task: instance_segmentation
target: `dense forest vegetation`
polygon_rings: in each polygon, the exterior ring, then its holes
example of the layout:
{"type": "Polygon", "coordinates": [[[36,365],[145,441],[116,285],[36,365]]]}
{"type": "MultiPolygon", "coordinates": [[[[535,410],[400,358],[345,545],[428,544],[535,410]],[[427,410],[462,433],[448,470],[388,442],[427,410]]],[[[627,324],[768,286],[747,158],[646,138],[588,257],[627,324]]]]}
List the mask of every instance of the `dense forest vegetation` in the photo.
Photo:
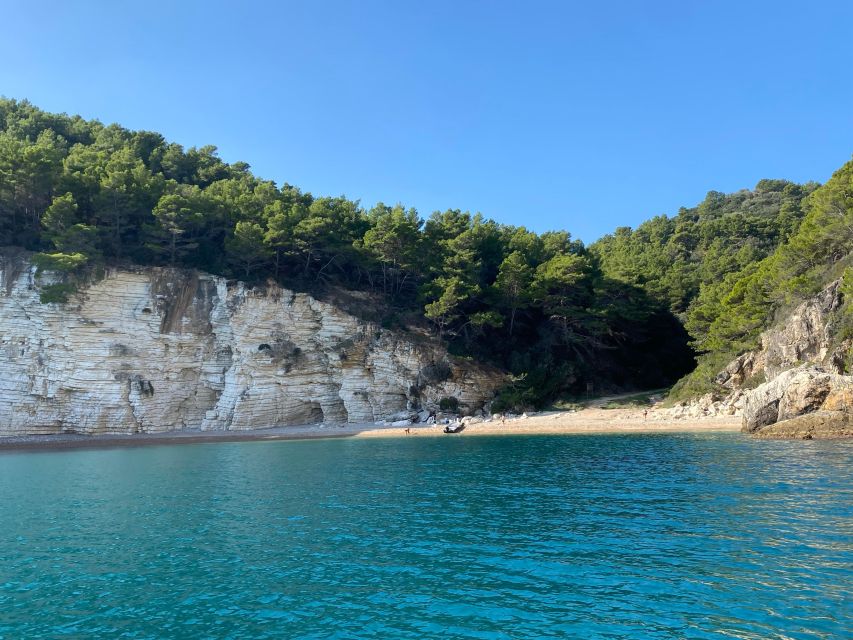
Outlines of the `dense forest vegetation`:
{"type": "MultiPolygon", "coordinates": [[[[271,280],[333,300],[355,300],[342,294],[358,290],[371,301],[350,309],[393,329],[432,332],[456,353],[488,361],[511,371],[515,381],[500,397],[496,407],[539,405],[558,396],[583,391],[592,382],[598,390],[667,386],[694,368],[694,352],[731,353],[753,341],[774,308],[817,285],[830,250],[835,262],[850,244],[850,167],[845,167],[824,188],[763,179],[754,190],[727,195],[713,192],[698,207],[648,221],[635,230],[620,229],[587,248],[564,231],[539,234],[457,210],[435,212],[424,221],[414,209],[380,204],[369,210],[344,197],[319,197],[254,176],[246,163],[224,163],[212,146],[186,149],[156,134],[42,111],[28,103],[0,99],[0,246],[20,246],[34,252],[38,267],[67,274],[63,283],[42,287],[44,302],[64,302],[100,265],[134,263],[199,269],[260,284],[271,280]],[[834,230],[821,231],[829,219],[834,230]]],[[[697,390],[706,366],[680,387],[697,390]]]]}
{"type": "MultiPolygon", "coordinates": [[[[726,195],[712,191],[700,205],[692,209],[681,209],[674,218],[658,217],[641,224],[636,230],[620,229],[589,247],[606,277],[640,287],[654,299],[666,304],[683,322],[700,357],[697,368],[674,387],[672,397],[685,398],[716,390],[712,378],[734,357],[758,345],[759,334],[779,316],[832,281],[845,275],[844,287],[853,286],[853,274],[848,270],[853,260],[853,161],[846,163],[823,187],[813,183],[799,185],[779,180],[761,180],[753,190],[726,195]]],[[[853,335],[853,307],[846,302],[833,323],[837,342],[853,335]]]]}

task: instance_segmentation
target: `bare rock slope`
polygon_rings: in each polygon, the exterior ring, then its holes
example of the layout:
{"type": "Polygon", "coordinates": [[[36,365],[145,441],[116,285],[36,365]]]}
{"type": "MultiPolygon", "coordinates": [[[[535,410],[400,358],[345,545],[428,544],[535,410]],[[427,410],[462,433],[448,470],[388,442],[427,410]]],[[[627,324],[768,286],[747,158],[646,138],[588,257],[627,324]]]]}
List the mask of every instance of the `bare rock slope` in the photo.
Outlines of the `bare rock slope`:
{"type": "Polygon", "coordinates": [[[35,269],[23,254],[0,254],[0,435],[73,432],[94,433],[162,432],[179,429],[236,430],[321,422],[375,422],[405,410],[431,407],[444,397],[454,397],[470,411],[483,407],[504,379],[502,372],[450,357],[440,343],[384,330],[312,297],[273,286],[257,289],[207,274],[162,268],[108,271],[103,278],[82,289],[67,304],[41,304],[35,269]]]}
{"type": "Polygon", "coordinates": [[[829,371],[841,372],[845,354],[852,346],[848,343],[834,344],[834,313],[842,306],[841,280],[833,282],[817,295],[801,304],[781,322],[762,334],[760,348],[743,354],[731,362],[716,378],[716,382],[724,388],[736,390],[752,379],[759,378],[770,381],[783,372],[804,364],[821,367],[829,371]]]}
{"type": "Polygon", "coordinates": [[[836,326],[837,312],[844,303],[839,279],[794,309],[788,316],[760,336],[760,348],[745,353],[736,358],[717,375],[715,381],[722,393],[710,393],[686,403],[681,403],[667,411],[674,418],[690,418],[733,415],[742,416],[742,431],[761,437],[788,438],[805,438],[840,437],[850,435],[848,422],[840,417],[853,413],[853,376],[845,375],[844,363],[853,345],[850,340],[838,341],[836,326]]]}
{"type": "Polygon", "coordinates": [[[844,361],[852,346],[849,341],[838,342],[835,338],[835,313],[842,305],[841,280],[832,283],[817,295],[801,304],[784,320],[762,334],[760,348],[743,354],[731,362],[716,378],[717,385],[729,391],[725,397],[707,397],[700,399],[688,410],[718,413],[739,413],[742,417],[743,431],[760,437],[791,438],[806,438],[839,437],[851,435],[849,416],[853,409],[853,376],[844,375],[844,361]]]}

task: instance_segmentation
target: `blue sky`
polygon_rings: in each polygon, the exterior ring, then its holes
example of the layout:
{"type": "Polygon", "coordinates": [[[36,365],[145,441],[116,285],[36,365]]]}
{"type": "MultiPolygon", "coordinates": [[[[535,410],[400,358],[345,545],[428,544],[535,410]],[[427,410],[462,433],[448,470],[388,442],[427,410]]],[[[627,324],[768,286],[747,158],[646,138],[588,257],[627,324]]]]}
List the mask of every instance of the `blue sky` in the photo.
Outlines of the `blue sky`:
{"type": "Polygon", "coordinates": [[[322,195],[346,195],[370,206],[379,200],[416,207],[424,217],[435,209],[462,208],[539,231],[562,228],[589,242],[617,227],[698,203],[709,189],[729,191],[752,186],[762,177],[825,181],[853,152],[853,2],[651,2],[513,2],[445,1],[167,2],[32,2],[0,0],[0,94],[47,108],[161,133],[185,146],[215,144],[226,161],[246,160],[257,174],[322,195]]]}

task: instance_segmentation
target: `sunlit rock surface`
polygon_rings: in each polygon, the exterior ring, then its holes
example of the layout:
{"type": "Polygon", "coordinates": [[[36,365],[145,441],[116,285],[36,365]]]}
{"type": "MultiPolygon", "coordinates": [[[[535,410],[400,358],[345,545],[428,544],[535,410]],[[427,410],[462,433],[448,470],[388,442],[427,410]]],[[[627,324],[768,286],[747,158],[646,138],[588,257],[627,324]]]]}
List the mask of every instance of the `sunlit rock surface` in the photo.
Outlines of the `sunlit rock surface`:
{"type": "Polygon", "coordinates": [[[112,270],[63,304],[41,304],[35,270],[21,253],[0,255],[0,436],[60,432],[106,433],[159,432],[179,429],[240,430],[308,423],[375,422],[405,410],[435,406],[442,397],[455,397],[467,410],[481,409],[504,379],[500,372],[452,357],[435,341],[384,330],[310,296],[271,286],[259,290],[206,274],[168,269],[112,270]]]}
{"type": "Polygon", "coordinates": [[[853,378],[825,371],[815,366],[806,365],[802,367],[785,371],[758,387],[745,393],[743,407],[743,431],[753,433],[773,424],[823,409],[844,411],[848,410],[846,400],[853,388],[853,378]],[[831,394],[833,399],[829,405],[824,406],[831,394]]]}
{"type": "Polygon", "coordinates": [[[758,438],[771,439],[824,439],[847,438],[853,437],[853,414],[845,411],[834,411],[820,410],[775,423],[761,429],[753,435],[758,438]]]}
{"type": "MultiPolygon", "coordinates": [[[[850,340],[836,340],[835,313],[843,304],[841,281],[837,280],[795,308],[760,337],[761,348],[741,354],[716,376],[715,382],[723,392],[709,394],[675,406],[668,411],[674,418],[696,418],[710,416],[741,415],[744,432],[752,434],[763,433],[768,426],[818,412],[853,413],[853,376],[844,375],[845,356],[853,346],[850,340]]],[[[815,421],[804,420],[767,432],[766,437],[800,437],[815,421]]],[[[820,428],[814,433],[831,433],[837,438],[848,426],[841,429],[820,428]]]]}
{"type": "Polygon", "coordinates": [[[815,433],[832,433],[835,438],[845,430],[826,427],[827,421],[814,419],[792,420],[815,413],[836,412],[843,415],[853,412],[853,376],[844,375],[844,358],[851,348],[850,340],[835,342],[835,313],[842,305],[841,281],[837,280],[813,297],[798,306],[783,321],[761,335],[761,348],[743,355],[734,361],[718,377],[718,381],[734,389],[747,378],[767,380],[755,388],[743,391],[741,403],[744,432],[771,437],[800,437],[802,429],[820,423],[820,428],[815,433]],[[788,424],[765,433],[767,427],[777,424],[788,424]]]}
{"type": "Polygon", "coordinates": [[[806,363],[817,365],[832,373],[842,373],[844,355],[851,347],[851,343],[846,341],[836,344],[833,338],[834,331],[833,314],[842,305],[841,281],[837,279],[816,295],[802,303],[773,327],[761,334],[761,348],[740,355],[716,376],[716,382],[724,388],[739,389],[746,382],[752,381],[769,382],[783,372],[806,363]]]}

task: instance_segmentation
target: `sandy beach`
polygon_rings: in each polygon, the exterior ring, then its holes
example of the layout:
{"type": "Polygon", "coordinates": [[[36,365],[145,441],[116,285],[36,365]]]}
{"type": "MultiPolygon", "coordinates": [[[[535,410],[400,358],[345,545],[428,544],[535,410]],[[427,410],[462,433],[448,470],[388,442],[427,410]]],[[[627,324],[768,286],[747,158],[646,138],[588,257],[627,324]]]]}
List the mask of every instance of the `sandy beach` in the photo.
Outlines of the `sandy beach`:
{"type": "MultiPolygon", "coordinates": [[[[578,411],[557,411],[536,413],[526,417],[508,418],[504,421],[495,420],[467,425],[462,432],[453,436],[500,435],[631,433],[740,431],[741,419],[734,416],[693,419],[673,419],[662,412],[649,411],[648,416],[644,418],[642,410],[632,409],[613,409],[589,408],[578,411]]],[[[371,427],[357,432],[356,437],[382,437],[392,435],[406,435],[403,428],[371,427]],[[388,431],[398,432],[393,434],[388,431]]],[[[443,432],[444,425],[412,425],[410,436],[425,435],[449,436],[443,432]]]]}
{"type": "Polygon", "coordinates": [[[664,411],[651,410],[645,418],[641,410],[588,408],[578,411],[557,411],[536,413],[526,417],[516,417],[469,424],[459,434],[447,434],[443,432],[444,425],[412,424],[408,429],[374,424],[312,425],[277,427],[247,431],[201,431],[191,430],[159,433],[86,435],[76,434],[34,435],[16,436],[0,438],[0,451],[31,450],[51,450],[224,442],[294,440],[321,438],[432,437],[468,437],[482,435],[528,435],[654,433],[739,431],[740,417],[711,417],[696,419],[673,419],[664,411]]]}

